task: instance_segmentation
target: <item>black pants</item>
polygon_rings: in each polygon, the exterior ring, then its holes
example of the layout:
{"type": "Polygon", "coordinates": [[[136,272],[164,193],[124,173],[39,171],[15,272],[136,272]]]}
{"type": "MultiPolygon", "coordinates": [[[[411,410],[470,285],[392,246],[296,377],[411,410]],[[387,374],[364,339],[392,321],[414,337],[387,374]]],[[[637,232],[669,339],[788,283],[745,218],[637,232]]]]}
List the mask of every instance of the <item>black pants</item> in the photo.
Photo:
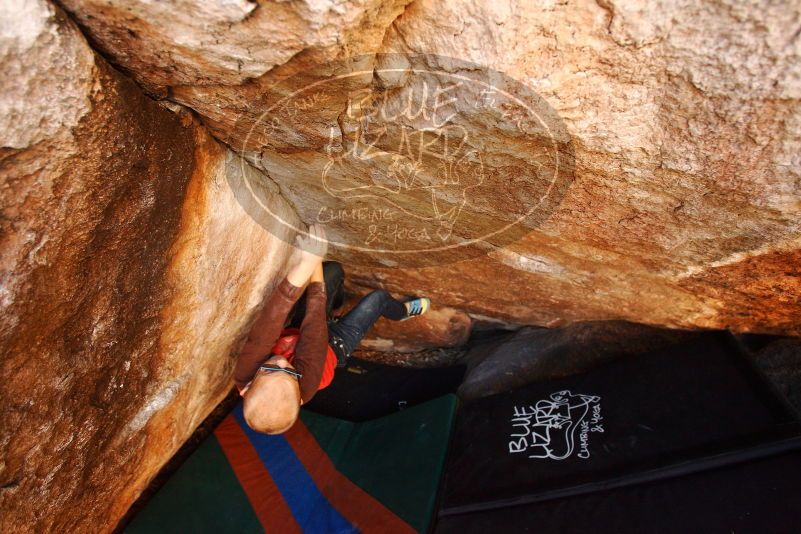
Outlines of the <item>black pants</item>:
{"type": "MultiPolygon", "coordinates": [[[[403,303],[393,298],[386,290],[378,289],[372,291],[362,299],[346,314],[337,320],[330,320],[332,310],[340,307],[344,299],[344,270],[339,262],[325,262],[323,266],[327,298],[326,311],[329,318],[328,325],[329,342],[338,354],[341,364],[349,357],[378,318],[382,316],[392,320],[400,320],[407,316],[406,308],[403,303]]],[[[302,321],[305,311],[305,296],[299,300],[292,315],[291,326],[298,326],[302,321]]]]}

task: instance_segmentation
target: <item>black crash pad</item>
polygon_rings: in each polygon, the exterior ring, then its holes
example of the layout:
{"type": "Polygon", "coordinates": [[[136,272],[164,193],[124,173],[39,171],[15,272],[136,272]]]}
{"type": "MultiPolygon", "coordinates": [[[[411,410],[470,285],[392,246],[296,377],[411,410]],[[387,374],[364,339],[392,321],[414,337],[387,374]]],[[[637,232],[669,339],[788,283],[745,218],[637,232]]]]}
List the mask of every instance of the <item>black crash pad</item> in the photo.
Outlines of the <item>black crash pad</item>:
{"type": "Polygon", "coordinates": [[[795,413],[747,361],[732,338],[724,334],[711,334],[649,354],[625,358],[573,377],[534,384],[465,404],[458,414],[441,502],[442,528],[464,522],[452,516],[475,516],[478,511],[497,517],[505,509],[512,518],[512,507],[550,501],[657,482],[747,462],[799,448],[801,431],[795,413]]]}
{"type": "Polygon", "coordinates": [[[440,517],[435,533],[440,534],[457,534],[495,532],[512,533],[559,534],[576,533],[609,534],[796,534],[801,524],[801,492],[798,482],[801,478],[801,453],[796,451],[701,472],[638,485],[524,505],[440,517]]]}
{"type": "Polygon", "coordinates": [[[426,369],[408,368],[386,365],[353,357],[349,360],[347,368],[337,369],[335,378],[327,388],[320,390],[305,408],[319,414],[351,421],[364,421],[388,415],[456,391],[464,374],[464,366],[458,366],[426,369]]]}

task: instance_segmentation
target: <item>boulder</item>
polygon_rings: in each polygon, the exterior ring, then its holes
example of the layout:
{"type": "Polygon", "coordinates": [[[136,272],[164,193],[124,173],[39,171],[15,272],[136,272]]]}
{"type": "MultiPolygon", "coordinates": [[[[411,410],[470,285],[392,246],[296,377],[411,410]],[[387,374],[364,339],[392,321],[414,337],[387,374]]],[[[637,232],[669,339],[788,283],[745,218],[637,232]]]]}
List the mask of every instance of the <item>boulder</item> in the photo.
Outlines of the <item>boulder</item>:
{"type": "Polygon", "coordinates": [[[298,56],[315,54],[330,59],[353,53],[376,51],[387,28],[411,0],[359,0],[355,2],[258,2],[247,0],[180,0],[168,3],[124,0],[111,3],[103,0],[67,0],[60,3],[73,15],[78,23],[89,29],[98,48],[154,94],[167,94],[169,89],[216,86],[221,97],[226,86],[236,86],[255,81],[298,56]]]}
{"type": "Polygon", "coordinates": [[[216,136],[269,174],[305,222],[326,222],[340,258],[370,287],[386,286],[403,294],[422,289],[448,307],[517,324],[558,325],[587,320],[620,319],[674,327],[727,328],[742,332],[801,333],[801,251],[801,105],[801,43],[797,31],[799,4],[688,0],[679,2],[621,0],[517,3],[469,0],[333,3],[182,2],[171,7],[135,1],[63,0],[66,7],[104,54],[153,94],[193,108],[216,136]]]}
{"type": "Polygon", "coordinates": [[[588,371],[594,367],[621,357],[651,352],[691,338],[700,334],[694,332],[659,329],[644,325],[619,321],[577,323],[561,328],[545,328],[527,327],[498,338],[490,338],[471,347],[465,356],[468,366],[466,375],[458,390],[459,398],[466,402],[494,394],[515,389],[532,383],[546,381],[588,371]]]}
{"type": "Polygon", "coordinates": [[[0,325],[0,481],[0,532],[109,532],[153,476],[232,387],[233,356],[265,294],[276,283],[288,256],[283,227],[270,232],[250,217],[236,195],[251,181],[262,188],[248,188],[289,221],[296,217],[271,182],[214,139],[189,114],[160,106],[93,52],[75,25],[57,8],[41,0],[0,4],[0,228],[0,275],[2,282],[0,325]]]}
{"type": "Polygon", "coordinates": [[[773,341],[752,354],[752,359],[758,367],[770,380],[795,409],[801,415],[801,341],[797,338],[780,338],[773,341]]]}
{"type": "MultiPolygon", "coordinates": [[[[396,363],[457,361],[472,324],[566,326],[556,331],[527,328],[476,365],[461,394],[478,396],[517,384],[517,380],[576,372],[663,335],[618,322],[603,326],[583,321],[622,320],[684,328],[727,328],[741,332],[801,334],[801,43],[797,2],[743,3],[729,0],[525,2],[462,0],[361,0],[350,2],[67,0],[32,0],[0,2],[0,399],[0,532],[110,531],[141,490],[231,386],[232,360],[263,298],[286,268],[290,242],[312,222],[323,222],[358,294],[375,287],[433,298],[436,307],[428,316],[399,324],[381,322],[368,342],[396,363]],[[519,369],[511,379],[492,370],[519,369]]],[[[795,348],[776,344],[773,360],[785,368],[795,348]]]]}

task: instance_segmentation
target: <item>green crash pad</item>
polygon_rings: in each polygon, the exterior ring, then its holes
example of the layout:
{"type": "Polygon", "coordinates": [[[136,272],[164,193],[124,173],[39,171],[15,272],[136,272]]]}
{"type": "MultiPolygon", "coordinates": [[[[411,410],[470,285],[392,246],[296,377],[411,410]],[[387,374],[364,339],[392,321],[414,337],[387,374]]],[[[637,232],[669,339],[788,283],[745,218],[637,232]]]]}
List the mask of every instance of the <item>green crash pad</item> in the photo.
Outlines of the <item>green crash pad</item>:
{"type": "MultiPolygon", "coordinates": [[[[282,531],[278,519],[258,511],[243,479],[261,473],[274,484],[275,492],[269,497],[280,501],[297,524],[293,529],[305,532],[358,532],[359,519],[326,499],[324,488],[307,473],[306,467],[293,451],[293,431],[281,436],[267,436],[243,427],[240,404],[170,478],[126,528],[127,533],[189,532],[205,533],[282,531]],[[235,425],[241,442],[231,445],[231,438],[221,439],[220,428],[235,425]],[[255,463],[240,465],[243,450],[256,459],[255,463]]],[[[298,425],[303,425],[331,461],[337,471],[417,532],[426,532],[433,517],[437,494],[457,405],[455,395],[447,395],[388,416],[360,423],[349,422],[302,410],[298,425]]]]}

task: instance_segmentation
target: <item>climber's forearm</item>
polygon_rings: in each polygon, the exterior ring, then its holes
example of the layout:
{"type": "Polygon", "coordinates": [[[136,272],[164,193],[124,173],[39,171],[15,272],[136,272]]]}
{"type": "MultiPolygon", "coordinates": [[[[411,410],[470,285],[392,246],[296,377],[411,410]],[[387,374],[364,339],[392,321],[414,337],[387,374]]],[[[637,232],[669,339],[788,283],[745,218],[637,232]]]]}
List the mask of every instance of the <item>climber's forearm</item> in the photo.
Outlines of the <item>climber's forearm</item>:
{"type": "Polygon", "coordinates": [[[286,277],[289,282],[298,287],[302,287],[305,286],[314,270],[315,266],[315,262],[308,261],[299,261],[288,273],[286,277]]]}
{"type": "Polygon", "coordinates": [[[324,273],[322,261],[316,263],[316,264],[310,278],[310,283],[319,282],[324,284],[324,273]]]}

